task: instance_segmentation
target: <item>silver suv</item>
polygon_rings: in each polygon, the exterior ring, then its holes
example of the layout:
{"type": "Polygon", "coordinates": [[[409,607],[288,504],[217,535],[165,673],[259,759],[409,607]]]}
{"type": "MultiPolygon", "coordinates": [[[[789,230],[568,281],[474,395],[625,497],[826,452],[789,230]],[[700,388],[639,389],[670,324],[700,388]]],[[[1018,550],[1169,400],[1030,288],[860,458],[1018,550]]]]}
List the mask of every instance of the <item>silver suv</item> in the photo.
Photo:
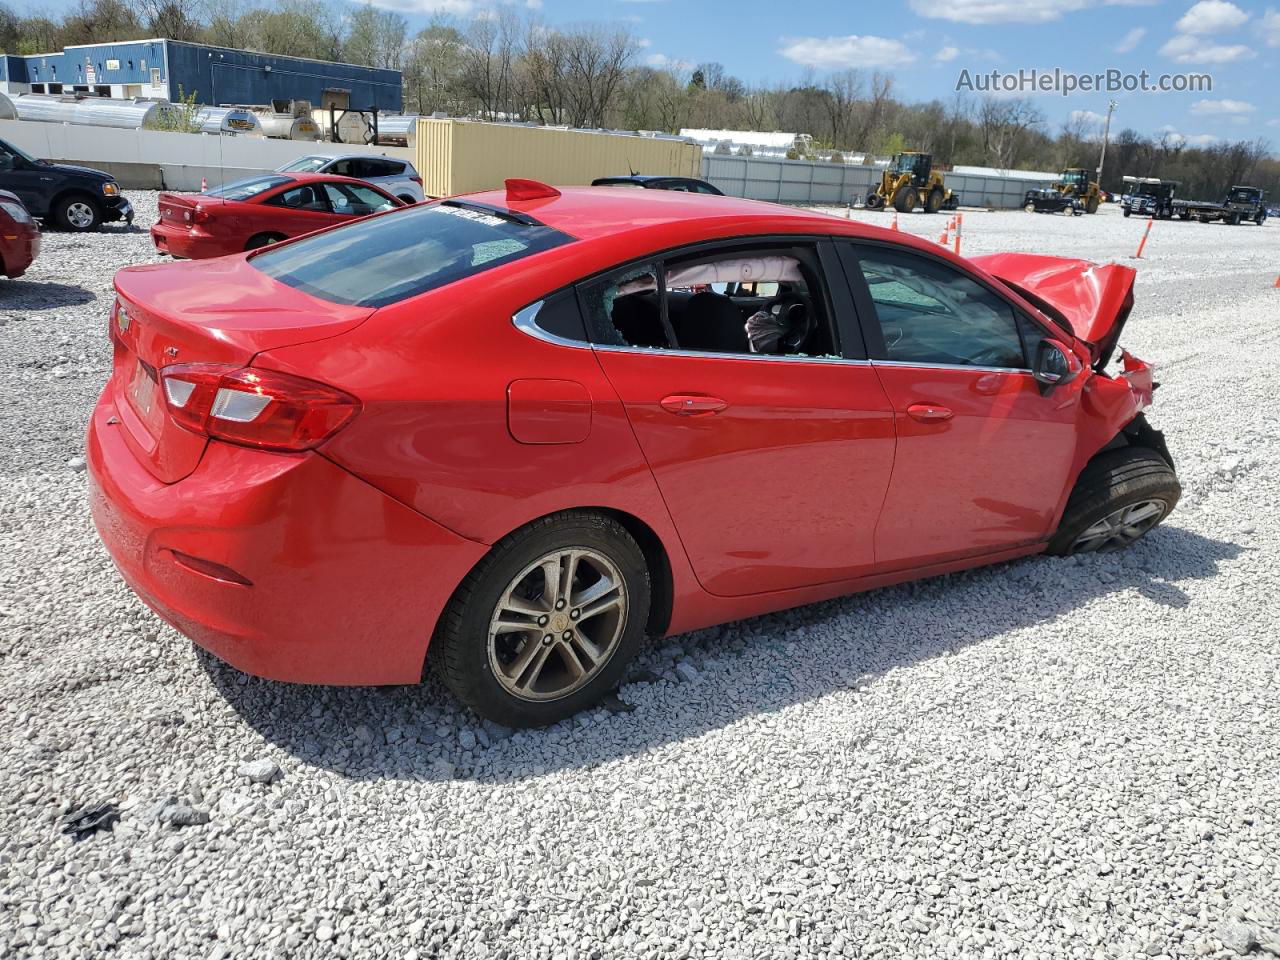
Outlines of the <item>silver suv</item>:
{"type": "Polygon", "coordinates": [[[342,155],[306,155],[277,168],[275,172],[292,173],[327,174],[350,177],[371,183],[392,194],[407,203],[416,203],[425,200],[421,177],[410,162],[389,157],[360,154],[342,155]]]}

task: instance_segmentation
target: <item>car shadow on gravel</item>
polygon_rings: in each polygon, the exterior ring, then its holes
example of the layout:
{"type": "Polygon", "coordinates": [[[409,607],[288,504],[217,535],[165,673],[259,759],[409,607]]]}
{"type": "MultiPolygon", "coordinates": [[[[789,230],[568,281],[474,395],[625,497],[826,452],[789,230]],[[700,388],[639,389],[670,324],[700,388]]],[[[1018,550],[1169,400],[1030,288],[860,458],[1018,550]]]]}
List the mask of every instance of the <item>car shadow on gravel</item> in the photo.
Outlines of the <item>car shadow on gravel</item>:
{"type": "Polygon", "coordinates": [[[612,705],[542,730],[514,732],[480,721],[465,710],[430,676],[421,687],[333,688],[283,684],[246,676],[193,646],[208,677],[244,722],[299,761],[357,779],[510,781],[559,770],[588,768],[730,725],[746,717],[773,712],[844,689],[866,685],[885,672],[957,651],[1008,632],[1044,624],[1102,597],[1132,591],[1136,616],[1146,604],[1182,609],[1192,602],[1179,584],[1214,577],[1221,562],[1238,557],[1244,547],[1166,526],[1126,552],[1065,560],[1039,557],[855,595],[671,638],[644,650],[612,705]],[[675,662],[688,663],[693,669],[676,674],[675,662]]]}
{"type": "Polygon", "coordinates": [[[91,291],[77,286],[50,281],[37,281],[20,278],[16,280],[5,280],[0,277],[0,316],[9,311],[28,309],[40,310],[84,305],[96,299],[97,295],[91,291]]]}

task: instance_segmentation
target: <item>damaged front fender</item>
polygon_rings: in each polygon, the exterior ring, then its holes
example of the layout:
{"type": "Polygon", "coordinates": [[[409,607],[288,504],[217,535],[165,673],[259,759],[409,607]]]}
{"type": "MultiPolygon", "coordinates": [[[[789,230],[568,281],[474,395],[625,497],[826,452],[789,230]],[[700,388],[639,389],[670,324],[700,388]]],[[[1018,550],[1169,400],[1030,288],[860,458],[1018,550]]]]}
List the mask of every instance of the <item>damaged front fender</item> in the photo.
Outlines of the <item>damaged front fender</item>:
{"type": "Polygon", "coordinates": [[[1115,377],[1100,374],[1090,377],[1082,393],[1082,412],[1076,461],[1080,469],[1096,454],[1117,445],[1139,445],[1154,449],[1173,467],[1172,461],[1162,434],[1149,426],[1142,413],[1152,405],[1156,385],[1153,366],[1125,351],[1121,352],[1122,371],[1115,377]]]}

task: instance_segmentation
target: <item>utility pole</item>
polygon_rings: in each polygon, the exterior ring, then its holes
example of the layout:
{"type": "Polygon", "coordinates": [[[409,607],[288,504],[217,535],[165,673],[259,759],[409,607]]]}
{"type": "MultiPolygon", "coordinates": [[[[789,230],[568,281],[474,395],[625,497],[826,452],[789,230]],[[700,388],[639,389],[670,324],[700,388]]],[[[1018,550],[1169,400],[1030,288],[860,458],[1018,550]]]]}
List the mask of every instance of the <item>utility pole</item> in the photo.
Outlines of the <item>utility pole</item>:
{"type": "Polygon", "coordinates": [[[1113,99],[1109,101],[1108,112],[1104,129],[1104,136],[1099,163],[1097,169],[1097,181],[1100,189],[1103,189],[1102,184],[1102,178],[1109,138],[1109,131],[1113,112],[1118,105],[1117,101],[1113,99]]]}

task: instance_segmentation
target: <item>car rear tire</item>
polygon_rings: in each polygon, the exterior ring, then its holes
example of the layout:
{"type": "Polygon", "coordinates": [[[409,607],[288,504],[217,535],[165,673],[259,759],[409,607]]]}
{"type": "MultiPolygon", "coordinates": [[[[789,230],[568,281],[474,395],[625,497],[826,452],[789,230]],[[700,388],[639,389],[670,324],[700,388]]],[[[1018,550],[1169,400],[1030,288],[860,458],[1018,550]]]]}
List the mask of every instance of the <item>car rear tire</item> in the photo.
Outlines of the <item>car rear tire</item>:
{"type": "Polygon", "coordinates": [[[1100,454],[1084,468],[1070,496],[1057,532],[1046,549],[1048,553],[1064,557],[1078,553],[1107,552],[1125,547],[1145,535],[1171,513],[1180,498],[1181,488],[1173,468],[1156,451],[1143,447],[1126,447],[1100,454]]]}
{"type": "Polygon", "coordinates": [[[244,249],[248,251],[257,249],[277,243],[287,239],[285,236],[277,233],[263,233],[251,237],[246,244],[244,249]]]}
{"type": "Polygon", "coordinates": [[[903,186],[896,191],[893,198],[893,204],[895,209],[900,213],[908,213],[913,210],[917,200],[916,190],[909,186],[903,186]]]}
{"type": "Polygon", "coordinates": [[[651,590],[648,566],[640,546],[618,522],[602,514],[567,512],[541,519],[501,539],[459,586],[440,621],[428,661],[462,703],[489,720],[517,728],[549,725],[587,708],[619,684],[624,669],[641,645],[648,618],[651,590]]]}
{"type": "Polygon", "coordinates": [[[71,194],[56,200],[51,211],[54,222],[61,229],[73,232],[87,232],[98,229],[102,221],[102,211],[96,201],[86,194],[71,194]]]}
{"type": "Polygon", "coordinates": [[[1131,212],[1128,208],[1124,208],[1122,212],[1124,217],[1127,218],[1131,216],[1131,212]]]}

